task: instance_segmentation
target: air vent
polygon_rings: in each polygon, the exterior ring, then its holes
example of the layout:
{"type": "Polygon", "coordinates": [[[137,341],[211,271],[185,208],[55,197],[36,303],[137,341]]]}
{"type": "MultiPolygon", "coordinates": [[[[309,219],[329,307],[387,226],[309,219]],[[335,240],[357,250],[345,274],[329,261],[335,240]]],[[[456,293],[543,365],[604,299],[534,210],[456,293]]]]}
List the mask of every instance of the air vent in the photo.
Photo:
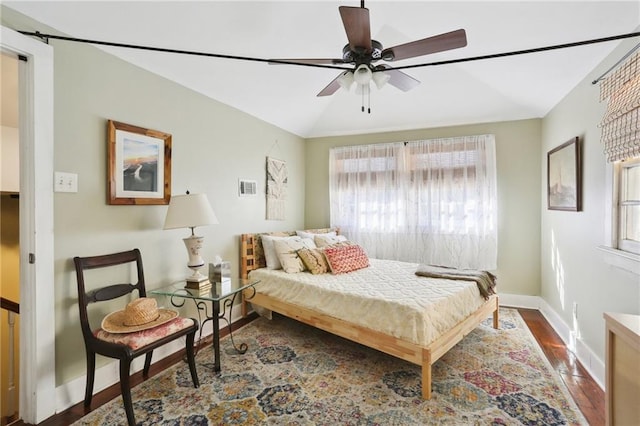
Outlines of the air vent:
{"type": "Polygon", "coordinates": [[[239,196],[253,196],[257,194],[257,182],[254,180],[246,180],[240,179],[239,182],[238,190],[239,192],[239,196]]]}

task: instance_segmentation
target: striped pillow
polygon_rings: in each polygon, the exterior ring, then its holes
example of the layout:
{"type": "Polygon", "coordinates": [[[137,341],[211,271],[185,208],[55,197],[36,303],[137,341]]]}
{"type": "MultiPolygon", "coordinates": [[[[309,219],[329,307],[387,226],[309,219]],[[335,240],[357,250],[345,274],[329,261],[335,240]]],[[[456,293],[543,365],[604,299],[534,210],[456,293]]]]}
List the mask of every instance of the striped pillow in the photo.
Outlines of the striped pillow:
{"type": "Polygon", "coordinates": [[[337,274],[349,272],[368,267],[369,265],[369,260],[365,252],[362,247],[356,244],[350,244],[352,245],[338,246],[332,246],[324,249],[324,254],[330,269],[333,274],[337,274]]]}

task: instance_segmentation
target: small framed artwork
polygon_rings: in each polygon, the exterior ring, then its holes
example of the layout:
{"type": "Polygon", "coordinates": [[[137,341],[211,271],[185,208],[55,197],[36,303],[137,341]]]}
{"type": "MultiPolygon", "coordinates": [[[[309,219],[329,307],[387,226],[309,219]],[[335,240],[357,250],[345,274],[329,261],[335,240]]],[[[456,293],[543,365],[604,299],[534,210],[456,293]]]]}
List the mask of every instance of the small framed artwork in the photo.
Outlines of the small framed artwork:
{"type": "Polygon", "coordinates": [[[548,210],[581,211],[581,161],[580,142],[578,136],[561,145],[548,152],[547,157],[547,176],[548,210]]]}
{"type": "Polygon", "coordinates": [[[171,189],[171,148],[172,138],[170,134],[109,120],[108,125],[108,204],[115,205],[164,205],[169,204],[171,189]]]}

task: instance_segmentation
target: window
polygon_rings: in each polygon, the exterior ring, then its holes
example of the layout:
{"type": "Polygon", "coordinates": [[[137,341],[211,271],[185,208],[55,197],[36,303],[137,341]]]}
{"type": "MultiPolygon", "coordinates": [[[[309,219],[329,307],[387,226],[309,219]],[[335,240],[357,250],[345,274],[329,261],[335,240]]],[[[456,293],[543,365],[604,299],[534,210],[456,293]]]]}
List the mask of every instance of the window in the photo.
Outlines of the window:
{"type": "Polygon", "coordinates": [[[606,74],[613,70],[622,61],[630,57],[605,79],[601,77],[600,90],[600,101],[607,101],[607,108],[600,125],[602,129],[601,140],[607,160],[612,166],[608,165],[607,205],[605,227],[605,245],[599,247],[605,254],[605,261],[610,264],[640,275],[640,145],[638,141],[640,137],[640,60],[640,52],[632,53],[637,49],[637,45],[611,69],[606,74]]]}
{"type": "Polygon", "coordinates": [[[334,148],[330,152],[330,192],[331,226],[339,226],[348,237],[362,245],[371,257],[429,263],[464,268],[495,269],[497,260],[495,140],[492,134],[466,137],[334,148]]]}
{"type": "Polygon", "coordinates": [[[621,250],[637,254],[640,254],[640,157],[614,163],[614,169],[615,176],[614,181],[614,189],[617,196],[616,208],[617,214],[615,215],[617,236],[617,248],[621,250]]]}

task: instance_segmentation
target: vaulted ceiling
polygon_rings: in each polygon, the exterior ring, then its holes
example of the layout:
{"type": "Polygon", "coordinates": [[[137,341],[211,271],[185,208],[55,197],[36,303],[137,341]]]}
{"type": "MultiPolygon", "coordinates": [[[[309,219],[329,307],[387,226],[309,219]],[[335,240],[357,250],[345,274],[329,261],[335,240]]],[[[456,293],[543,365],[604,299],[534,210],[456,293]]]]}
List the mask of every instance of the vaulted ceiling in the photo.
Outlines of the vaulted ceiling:
{"type": "MultiPolygon", "coordinates": [[[[365,106],[370,104],[371,114],[361,112],[362,96],[341,89],[328,98],[315,96],[339,74],[340,70],[153,52],[113,47],[99,47],[141,67],[303,137],[363,133],[542,117],[618,45],[619,40],[552,51],[444,65],[411,68],[403,71],[422,82],[415,88],[405,93],[388,84],[381,89],[372,87],[370,100],[364,99],[365,106]]],[[[347,39],[338,10],[339,6],[360,6],[360,1],[306,1],[105,2],[3,1],[5,5],[72,37],[218,54],[262,58],[340,58],[347,39]]],[[[466,30],[468,45],[458,49],[390,63],[394,66],[429,63],[582,41],[637,31],[640,26],[640,1],[446,1],[372,1],[364,5],[370,10],[371,36],[388,47],[462,28],[466,30]]]]}

